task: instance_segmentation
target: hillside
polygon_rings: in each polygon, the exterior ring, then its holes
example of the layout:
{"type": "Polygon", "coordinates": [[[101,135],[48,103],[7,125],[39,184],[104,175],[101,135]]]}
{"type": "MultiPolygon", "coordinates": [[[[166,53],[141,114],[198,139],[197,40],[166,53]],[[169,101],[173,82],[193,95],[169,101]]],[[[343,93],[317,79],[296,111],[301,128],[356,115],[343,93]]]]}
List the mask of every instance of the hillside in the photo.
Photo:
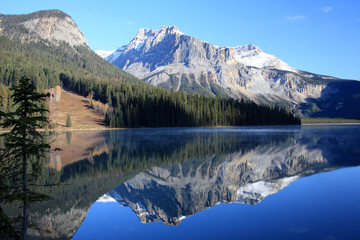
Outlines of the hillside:
{"type": "Polygon", "coordinates": [[[64,129],[68,130],[73,129],[105,129],[104,114],[93,109],[86,98],[70,91],[62,90],[60,100],[57,102],[49,102],[49,109],[50,113],[49,118],[51,122],[57,122],[57,129],[64,129]],[[65,126],[68,113],[70,115],[71,119],[72,126],[70,128],[65,126]]]}
{"type": "Polygon", "coordinates": [[[51,10],[47,11],[42,11],[24,15],[0,15],[0,82],[6,86],[11,86],[23,76],[34,78],[36,84],[39,89],[46,89],[61,84],[60,74],[64,74],[75,79],[88,79],[94,81],[109,81],[115,84],[122,82],[142,83],[142,81],[107,62],[92,51],[88,46],[85,38],[70,16],[58,10],[51,10]]]}

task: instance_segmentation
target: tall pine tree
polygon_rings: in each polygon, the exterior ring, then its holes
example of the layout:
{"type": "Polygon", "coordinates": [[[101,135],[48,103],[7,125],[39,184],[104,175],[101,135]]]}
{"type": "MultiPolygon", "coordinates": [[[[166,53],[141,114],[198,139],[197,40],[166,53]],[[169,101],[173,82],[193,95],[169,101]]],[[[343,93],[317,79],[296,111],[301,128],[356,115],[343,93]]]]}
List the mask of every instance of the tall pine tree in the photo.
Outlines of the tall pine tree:
{"type": "Polygon", "coordinates": [[[50,145],[44,142],[43,134],[46,133],[38,130],[48,125],[48,119],[46,115],[47,109],[40,107],[44,103],[48,94],[40,93],[36,92],[36,87],[32,80],[28,78],[21,78],[18,84],[12,89],[13,93],[11,97],[13,99],[15,111],[7,113],[1,112],[5,119],[1,126],[5,128],[11,128],[10,132],[3,134],[5,141],[5,148],[1,149],[0,154],[1,158],[0,163],[0,189],[0,204],[15,202],[22,202],[22,217],[21,238],[26,240],[29,217],[29,209],[30,203],[47,199],[46,195],[39,193],[34,190],[37,181],[42,171],[42,161],[45,157],[45,155],[50,149],[50,145]]]}

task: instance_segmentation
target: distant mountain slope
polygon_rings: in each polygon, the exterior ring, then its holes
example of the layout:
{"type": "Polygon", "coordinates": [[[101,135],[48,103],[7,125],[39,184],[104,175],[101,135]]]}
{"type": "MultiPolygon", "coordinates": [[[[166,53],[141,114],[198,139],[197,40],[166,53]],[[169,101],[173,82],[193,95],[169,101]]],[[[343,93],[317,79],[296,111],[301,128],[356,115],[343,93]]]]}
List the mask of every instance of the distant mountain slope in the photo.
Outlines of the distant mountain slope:
{"type": "Polygon", "coordinates": [[[98,50],[94,52],[100,56],[100,57],[105,58],[112,54],[114,51],[101,50],[98,50]]]}
{"type": "Polygon", "coordinates": [[[58,10],[51,10],[49,11],[39,11],[34,13],[23,15],[0,15],[0,34],[9,38],[12,40],[19,40],[23,43],[45,41],[52,43],[58,44],[63,41],[67,43],[71,46],[87,45],[87,41],[79,29],[70,16],[58,10]]]}
{"type": "MultiPolygon", "coordinates": [[[[203,41],[196,39],[181,32],[174,26],[166,26],[157,31],[149,29],[141,29],[132,41],[127,45],[120,47],[105,59],[117,66],[153,85],[174,90],[182,90],[214,96],[213,95],[237,98],[245,98],[253,100],[258,103],[274,104],[286,107],[299,115],[308,116],[325,116],[338,117],[360,118],[360,110],[342,112],[335,106],[339,103],[343,105],[347,102],[360,102],[356,97],[351,100],[339,99],[339,92],[345,89],[342,85],[352,85],[355,90],[360,86],[358,81],[345,81],[337,78],[304,72],[293,68],[278,58],[264,52],[259,48],[251,44],[246,46],[230,47],[219,47],[203,41]],[[322,103],[327,101],[331,99],[335,103],[325,107],[322,103]]],[[[341,92],[341,96],[347,98],[348,92],[341,92]]],[[[345,110],[349,107],[343,106],[345,110]]]]}
{"type": "Polygon", "coordinates": [[[0,82],[6,86],[10,86],[23,76],[26,75],[34,79],[39,88],[46,88],[61,84],[61,76],[65,75],[74,79],[88,79],[94,81],[131,82],[142,83],[142,81],[107,62],[92,51],[88,46],[85,38],[70,16],[58,10],[47,10],[24,15],[0,15],[0,57],[0,78],[0,82]]]}

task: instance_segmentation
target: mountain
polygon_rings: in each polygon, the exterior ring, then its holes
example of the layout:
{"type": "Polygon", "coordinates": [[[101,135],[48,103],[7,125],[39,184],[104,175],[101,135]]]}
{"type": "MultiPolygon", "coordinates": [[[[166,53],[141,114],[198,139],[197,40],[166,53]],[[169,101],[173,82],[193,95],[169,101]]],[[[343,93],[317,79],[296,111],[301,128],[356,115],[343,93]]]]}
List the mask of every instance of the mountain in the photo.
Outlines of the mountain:
{"type": "Polygon", "coordinates": [[[166,26],[157,31],[149,29],[140,29],[137,35],[129,44],[120,47],[105,59],[122,69],[142,79],[146,82],[159,87],[176,90],[183,90],[190,93],[197,93],[229,97],[250,99],[258,103],[274,104],[284,106],[301,116],[326,117],[360,118],[360,111],[353,111],[353,103],[360,103],[360,83],[356,81],[347,81],[332,77],[310,73],[294,69],[278,58],[264,52],[258,47],[251,45],[232,47],[220,47],[197,39],[183,33],[176,26],[166,26]]]}
{"type": "Polygon", "coordinates": [[[61,42],[65,42],[71,46],[79,46],[83,45],[88,46],[86,39],[71,17],[59,10],[52,10],[48,11],[39,11],[31,14],[23,15],[0,15],[0,35],[5,36],[13,40],[19,40],[23,43],[44,41],[58,45],[61,42]]]}
{"type": "MultiPolygon", "coordinates": [[[[208,98],[168,91],[148,85],[143,81],[107,62],[90,49],[83,35],[69,15],[57,10],[48,10],[25,15],[1,15],[0,30],[0,56],[5,56],[0,59],[0,89],[6,90],[24,76],[33,79],[38,89],[47,89],[59,85],[78,94],[91,97],[92,99],[108,105],[102,109],[106,124],[111,127],[153,127],[202,126],[272,124],[300,124],[300,119],[280,109],[261,106],[245,101],[240,102],[229,99],[208,98]]],[[[11,101],[9,93],[6,100],[0,102],[0,108],[9,111],[7,102],[11,101]]],[[[114,57],[112,53],[109,58],[114,57]]]]}
{"type": "Polygon", "coordinates": [[[35,82],[38,88],[43,89],[62,84],[63,78],[67,77],[75,82],[86,79],[90,82],[100,82],[109,81],[114,83],[125,82],[143,83],[142,81],[107,62],[92,51],[89,47],[83,34],[70,16],[58,10],[49,10],[21,15],[6,15],[0,14],[0,55],[5,57],[0,57],[0,83],[6,86],[10,86],[23,76],[31,77],[35,82]]]}
{"type": "Polygon", "coordinates": [[[100,56],[100,57],[105,58],[112,54],[114,51],[102,50],[98,50],[94,52],[100,56]]]}

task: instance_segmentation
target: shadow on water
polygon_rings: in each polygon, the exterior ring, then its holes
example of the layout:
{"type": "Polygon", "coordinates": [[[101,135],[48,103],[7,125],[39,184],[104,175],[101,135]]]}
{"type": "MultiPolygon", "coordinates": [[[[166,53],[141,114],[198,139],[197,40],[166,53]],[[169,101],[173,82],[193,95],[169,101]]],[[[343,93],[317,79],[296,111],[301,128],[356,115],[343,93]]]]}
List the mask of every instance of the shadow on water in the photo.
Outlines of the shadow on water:
{"type": "MultiPolygon", "coordinates": [[[[169,225],[180,225],[181,219],[221,202],[235,202],[255,204],[261,201],[268,195],[275,193],[293,181],[304,176],[348,166],[360,165],[360,127],[246,127],[244,128],[191,128],[169,129],[148,129],[109,131],[75,131],[70,135],[65,133],[58,136],[53,147],[61,147],[64,151],[49,156],[46,163],[48,168],[40,181],[44,183],[53,182],[61,182],[62,186],[44,190],[53,200],[33,206],[30,218],[36,227],[28,231],[33,240],[38,238],[67,239],[72,237],[83,222],[92,203],[108,198],[114,199],[124,206],[129,206],[139,217],[142,223],[159,221],[169,225]]],[[[9,208],[8,212],[15,214],[17,208],[9,208]]]]}

